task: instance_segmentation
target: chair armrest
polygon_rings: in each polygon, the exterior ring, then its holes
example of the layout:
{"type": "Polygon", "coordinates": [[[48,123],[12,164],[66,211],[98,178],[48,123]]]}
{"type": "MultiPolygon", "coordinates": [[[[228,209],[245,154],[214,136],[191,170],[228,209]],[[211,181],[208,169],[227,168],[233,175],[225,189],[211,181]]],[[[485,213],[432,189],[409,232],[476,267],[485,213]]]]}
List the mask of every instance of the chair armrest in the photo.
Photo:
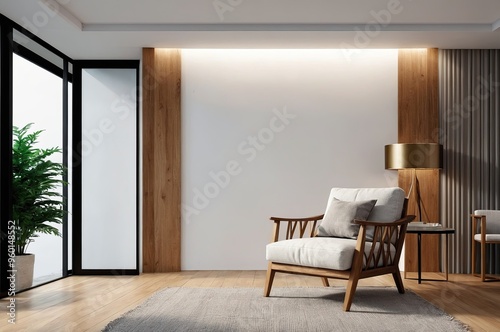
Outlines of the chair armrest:
{"type": "Polygon", "coordinates": [[[271,217],[270,220],[277,221],[286,221],[290,222],[297,221],[315,221],[323,219],[324,215],[323,213],[322,215],[312,216],[313,217],[299,218],[295,218],[277,217],[271,217]]]}
{"type": "Polygon", "coordinates": [[[474,243],[474,238],[477,233],[478,235],[478,225],[479,227],[479,232],[481,235],[481,242],[485,242],[486,238],[486,216],[484,215],[479,215],[471,214],[472,226],[472,243],[474,243]]]}
{"type": "Polygon", "coordinates": [[[409,215],[393,222],[380,222],[356,220],[353,222],[360,225],[360,230],[357,238],[355,258],[354,257],[353,268],[362,271],[364,262],[364,270],[370,270],[372,265],[376,268],[381,266],[385,267],[398,265],[402,250],[408,223],[415,219],[415,215],[409,215]],[[367,227],[374,227],[373,239],[371,241],[371,248],[368,254],[365,251],[365,247],[367,232],[367,227]],[[393,244],[395,248],[395,253],[391,254],[391,247],[393,244]]]}
{"type": "Polygon", "coordinates": [[[277,242],[279,237],[280,224],[282,221],[287,223],[287,231],[285,239],[292,239],[298,226],[299,233],[298,234],[301,239],[303,237],[309,224],[310,229],[309,236],[313,237],[315,235],[317,222],[322,219],[323,219],[324,215],[318,215],[316,216],[301,218],[275,217],[271,217],[270,220],[274,221],[274,229],[272,238],[271,242],[277,242]]]}

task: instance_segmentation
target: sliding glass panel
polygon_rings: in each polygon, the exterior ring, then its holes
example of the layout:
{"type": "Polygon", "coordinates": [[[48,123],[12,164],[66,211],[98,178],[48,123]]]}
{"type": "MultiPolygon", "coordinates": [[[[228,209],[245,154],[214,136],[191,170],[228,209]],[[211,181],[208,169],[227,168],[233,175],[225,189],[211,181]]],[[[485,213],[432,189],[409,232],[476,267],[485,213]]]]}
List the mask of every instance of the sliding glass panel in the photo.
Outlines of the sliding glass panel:
{"type": "Polygon", "coordinates": [[[82,161],[82,259],[81,266],[83,270],[137,270],[137,209],[136,182],[137,176],[136,125],[136,109],[135,98],[137,69],[87,69],[83,68],[82,73],[82,141],[81,145],[82,161]]]}
{"type": "MultiPolygon", "coordinates": [[[[61,164],[63,160],[62,150],[63,142],[63,117],[62,78],[15,54],[13,58],[13,125],[19,129],[25,128],[25,133],[13,136],[14,146],[23,138],[39,132],[32,148],[37,149],[44,149],[59,148],[60,151],[48,154],[45,160],[56,163],[61,164]]],[[[49,220],[44,216],[39,218],[36,216],[45,214],[50,207],[46,205],[37,210],[30,208],[44,199],[53,199],[61,202],[62,192],[62,184],[56,184],[54,188],[42,189],[46,175],[54,170],[45,169],[41,163],[37,162],[19,149],[14,155],[13,164],[14,179],[13,184],[13,194],[19,196],[26,191],[19,188],[24,188],[33,192],[37,191],[44,192],[43,196],[38,196],[30,207],[17,209],[22,213],[18,219],[23,223],[27,221],[36,224],[36,231],[27,243],[26,252],[34,254],[35,258],[33,277],[33,286],[42,283],[62,277],[62,267],[63,253],[62,238],[55,233],[62,233],[62,226],[57,217],[53,220],[49,220]],[[37,163],[38,170],[45,173],[41,176],[35,175],[31,167],[37,163]],[[25,162],[27,158],[32,160],[32,163],[25,162]],[[51,191],[56,196],[48,196],[51,191]],[[19,158],[24,158],[22,163],[19,158]],[[31,211],[28,215],[25,211],[31,211]],[[42,222],[48,227],[42,226],[42,222]]],[[[32,198],[25,199],[18,197],[19,201],[29,202],[32,198]]],[[[62,175],[57,175],[55,179],[62,181],[62,175]]]]}

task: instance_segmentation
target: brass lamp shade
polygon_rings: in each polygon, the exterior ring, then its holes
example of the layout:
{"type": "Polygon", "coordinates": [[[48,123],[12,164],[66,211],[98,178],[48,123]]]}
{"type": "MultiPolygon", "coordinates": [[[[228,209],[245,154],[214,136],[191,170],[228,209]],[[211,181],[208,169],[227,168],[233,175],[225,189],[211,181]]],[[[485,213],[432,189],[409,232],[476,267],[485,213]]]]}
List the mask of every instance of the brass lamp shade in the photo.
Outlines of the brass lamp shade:
{"type": "Polygon", "coordinates": [[[443,149],[442,145],[435,143],[402,143],[398,144],[385,145],[385,169],[426,169],[433,168],[435,169],[442,168],[442,161],[443,149]]]}

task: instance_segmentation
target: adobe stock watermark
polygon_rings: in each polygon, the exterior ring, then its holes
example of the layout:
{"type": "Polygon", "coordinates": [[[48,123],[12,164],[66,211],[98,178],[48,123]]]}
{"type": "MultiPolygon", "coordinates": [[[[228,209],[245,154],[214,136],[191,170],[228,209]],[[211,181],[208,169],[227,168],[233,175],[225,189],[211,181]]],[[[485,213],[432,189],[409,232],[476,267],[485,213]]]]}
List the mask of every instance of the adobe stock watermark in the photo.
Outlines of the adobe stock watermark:
{"type": "Polygon", "coordinates": [[[114,100],[109,107],[109,111],[106,116],[101,117],[93,128],[82,128],[82,140],[78,145],[80,151],[73,151],[73,161],[75,165],[81,164],[82,158],[88,156],[105,141],[106,137],[113,133],[116,129],[119,122],[124,121],[135,113],[137,99],[135,93],[136,89],[134,88],[132,93],[121,95],[114,100]]]}
{"type": "Polygon", "coordinates": [[[117,96],[106,110],[105,114],[97,121],[95,127],[82,129],[82,139],[78,146],[79,152],[73,150],[73,156],[74,164],[80,164],[83,158],[92,154],[94,150],[100,146],[105,141],[106,137],[113,133],[116,129],[118,124],[122,121],[124,121],[138,112],[136,105],[142,102],[142,95],[143,91],[151,91],[168,78],[160,73],[154,71],[153,68],[147,66],[143,69],[144,73],[144,78],[141,85],[133,88],[127,93],[117,96]]]}
{"type": "Polygon", "coordinates": [[[8,257],[7,262],[8,266],[7,275],[7,279],[9,283],[9,287],[7,293],[7,295],[9,298],[7,306],[7,315],[9,324],[16,324],[16,276],[17,272],[16,267],[16,263],[15,244],[16,240],[15,227],[15,222],[9,219],[8,224],[7,239],[8,247],[7,251],[8,253],[8,257]]]}
{"type": "Polygon", "coordinates": [[[454,103],[444,111],[444,126],[442,126],[433,133],[433,138],[445,145],[448,140],[448,136],[452,132],[461,128],[464,124],[464,120],[468,119],[472,114],[480,110],[479,105],[490,99],[500,87],[500,82],[493,79],[491,73],[486,77],[481,75],[477,77],[477,83],[472,86],[474,86],[474,90],[460,101],[454,103]]]}
{"type": "Polygon", "coordinates": [[[212,200],[219,196],[222,190],[226,189],[230,184],[232,179],[240,174],[244,171],[243,164],[253,162],[263,150],[273,142],[277,135],[283,132],[297,116],[289,112],[285,106],[282,110],[275,109],[271,110],[273,115],[270,119],[267,126],[259,130],[255,135],[251,135],[237,145],[236,151],[239,156],[243,158],[244,162],[236,160],[228,160],[224,169],[216,171],[210,171],[208,175],[211,179],[201,187],[197,187],[192,190],[193,196],[190,204],[182,204],[182,211],[183,219],[189,223],[191,218],[199,215],[201,211],[207,208],[210,204],[212,200]]]}
{"type": "Polygon", "coordinates": [[[360,53],[362,49],[369,47],[373,39],[377,38],[380,34],[383,28],[384,28],[391,24],[394,16],[401,14],[404,8],[400,0],[389,0],[386,7],[377,11],[373,10],[369,13],[372,19],[363,26],[357,26],[353,29],[356,31],[352,44],[344,42],[340,44],[340,47],[345,57],[349,62],[353,56],[360,53]]]}
{"type": "Polygon", "coordinates": [[[240,6],[243,2],[243,0],[214,0],[212,3],[215,10],[218,16],[221,21],[224,21],[224,16],[226,12],[232,12],[234,11],[236,7],[240,6]]]}
{"type": "Polygon", "coordinates": [[[21,17],[23,29],[24,28],[32,33],[32,34],[37,35],[39,31],[39,29],[44,27],[58,14],[61,9],[60,5],[65,5],[71,2],[73,0],[53,0],[55,1],[47,0],[40,0],[36,2],[40,8],[40,9],[33,14],[31,18],[25,16],[21,17]]]}

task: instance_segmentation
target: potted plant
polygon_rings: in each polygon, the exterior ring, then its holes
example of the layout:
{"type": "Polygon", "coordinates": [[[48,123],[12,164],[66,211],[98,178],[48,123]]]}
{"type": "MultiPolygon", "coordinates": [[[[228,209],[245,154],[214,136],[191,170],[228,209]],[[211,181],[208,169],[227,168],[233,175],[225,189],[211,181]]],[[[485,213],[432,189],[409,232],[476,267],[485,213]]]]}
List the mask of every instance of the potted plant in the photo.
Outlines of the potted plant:
{"type": "Polygon", "coordinates": [[[13,127],[12,166],[13,178],[12,182],[13,220],[15,224],[16,281],[16,290],[31,287],[33,280],[34,255],[27,253],[28,246],[41,233],[60,236],[60,231],[52,224],[62,224],[62,219],[66,212],[63,203],[63,197],[61,189],[64,184],[63,177],[65,170],[64,165],[50,159],[56,154],[61,153],[61,149],[57,147],[44,149],[36,147],[39,137],[43,130],[30,132],[32,122],[22,128],[13,127]]]}

